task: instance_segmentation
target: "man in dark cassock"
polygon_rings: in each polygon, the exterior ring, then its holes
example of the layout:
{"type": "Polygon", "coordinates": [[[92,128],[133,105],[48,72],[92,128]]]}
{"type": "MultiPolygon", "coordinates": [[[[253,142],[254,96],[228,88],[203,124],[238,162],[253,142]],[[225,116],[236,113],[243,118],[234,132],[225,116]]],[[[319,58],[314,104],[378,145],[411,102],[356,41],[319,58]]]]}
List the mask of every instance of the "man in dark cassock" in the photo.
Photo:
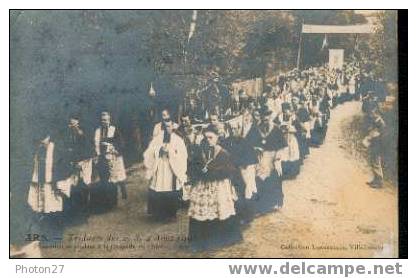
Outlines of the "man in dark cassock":
{"type": "Polygon", "coordinates": [[[204,114],[208,114],[215,113],[219,115],[220,111],[221,99],[220,94],[220,90],[218,82],[219,82],[219,77],[218,73],[214,71],[210,73],[210,80],[208,81],[208,85],[204,91],[202,93],[202,100],[204,108],[204,114]]]}
{"type": "Polygon", "coordinates": [[[237,179],[237,183],[243,185],[238,187],[240,197],[238,201],[238,210],[241,219],[241,223],[247,223],[251,221],[255,214],[255,205],[257,197],[256,174],[256,167],[259,161],[258,156],[261,152],[260,145],[261,139],[258,127],[253,122],[252,116],[250,112],[246,110],[243,114],[243,121],[241,130],[233,134],[233,143],[231,149],[231,155],[233,163],[238,169],[240,173],[240,177],[237,179]]]}
{"type": "Polygon", "coordinates": [[[219,116],[216,114],[212,113],[209,117],[209,123],[214,126],[215,126],[218,131],[218,135],[219,145],[220,145],[227,150],[230,150],[230,146],[231,140],[230,142],[230,137],[232,133],[230,125],[227,123],[222,122],[219,120],[219,116]]]}
{"type": "Polygon", "coordinates": [[[319,147],[322,143],[323,144],[327,126],[323,121],[323,116],[321,106],[320,108],[321,102],[318,96],[313,94],[312,99],[310,106],[310,115],[312,119],[311,126],[311,138],[310,142],[311,146],[319,147]]]}
{"type": "Polygon", "coordinates": [[[92,181],[92,160],[94,153],[93,143],[84,132],[80,126],[78,117],[74,115],[70,117],[66,132],[66,136],[63,141],[64,145],[64,150],[69,161],[72,172],[73,183],[70,195],[70,201],[71,211],[76,214],[80,212],[85,212],[88,207],[89,197],[89,187],[92,181]]]}
{"type": "Polygon", "coordinates": [[[231,115],[232,101],[232,96],[230,91],[228,87],[223,84],[219,84],[220,104],[220,109],[219,113],[222,119],[227,119],[225,118],[229,115],[231,115]]]}
{"type": "MultiPolygon", "coordinates": [[[[320,105],[320,110],[323,116],[323,122],[327,125],[331,115],[330,99],[326,92],[324,90],[324,94],[321,96],[320,105]]],[[[326,90],[326,88],[323,89],[326,90]]]]}
{"type": "Polygon", "coordinates": [[[328,88],[326,88],[332,92],[332,108],[335,108],[337,106],[338,102],[338,95],[337,90],[338,92],[338,86],[336,80],[331,80],[328,85],[328,88]]]}
{"type": "Polygon", "coordinates": [[[96,155],[96,161],[100,179],[100,184],[95,193],[97,200],[99,210],[105,210],[113,208],[117,205],[118,197],[118,189],[120,188],[122,197],[125,201],[127,199],[126,184],[126,174],[122,152],[123,148],[123,143],[119,129],[111,123],[111,115],[107,112],[102,112],[101,117],[101,123],[100,127],[96,129],[94,138],[96,155]]]}
{"type": "Polygon", "coordinates": [[[362,110],[368,117],[370,114],[370,113],[375,106],[378,106],[378,103],[376,93],[375,91],[368,91],[364,93],[363,92],[362,105],[362,110]]]}
{"type": "Polygon", "coordinates": [[[296,119],[297,139],[299,144],[300,152],[300,163],[302,163],[302,160],[306,158],[309,154],[309,141],[311,136],[310,123],[310,115],[308,110],[305,106],[305,99],[302,95],[299,100],[293,99],[294,106],[296,113],[296,119]]]}
{"type": "Polygon", "coordinates": [[[272,112],[267,109],[267,107],[263,107],[260,112],[261,116],[261,122],[258,128],[260,136],[259,140],[257,144],[261,153],[258,166],[256,183],[258,188],[258,192],[259,198],[256,205],[257,213],[262,214],[274,210],[279,209],[283,204],[282,177],[282,172],[281,159],[278,153],[287,146],[286,141],[282,132],[272,121],[270,118],[272,112]]]}
{"type": "Polygon", "coordinates": [[[256,126],[259,126],[261,122],[261,118],[259,109],[256,109],[256,107],[253,111],[252,116],[253,120],[253,124],[256,126]]]}
{"type": "Polygon", "coordinates": [[[198,131],[192,126],[190,117],[188,115],[184,115],[181,117],[181,121],[180,125],[176,131],[181,137],[183,139],[187,149],[188,157],[187,155],[188,163],[188,169],[191,169],[191,164],[193,163],[195,156],[198,152],[198,149],[201,142],[203,138],[203,135],[198,133],[198,131]]]}
{"type": "Polygon", "coordinates": [[[192,127],[190,116],[186,114],[186,115],[181,116],[181,121],[179,127],[177,128],[177,132],[183,139],[186,144],[188,143],[189,144],[194,143],[195,139],[195,132],[193,126],[192,127]]]}
{"type": "Polygon", "coordinates": [[[192,120],[194,122],[202,122],[202,120],[204,117],[203,113],[200,108],[199,106],[198,99],[197,95],[195,93],[191,95],[190,95],[188,99],[188,106],[186,112],[192,120]]]}

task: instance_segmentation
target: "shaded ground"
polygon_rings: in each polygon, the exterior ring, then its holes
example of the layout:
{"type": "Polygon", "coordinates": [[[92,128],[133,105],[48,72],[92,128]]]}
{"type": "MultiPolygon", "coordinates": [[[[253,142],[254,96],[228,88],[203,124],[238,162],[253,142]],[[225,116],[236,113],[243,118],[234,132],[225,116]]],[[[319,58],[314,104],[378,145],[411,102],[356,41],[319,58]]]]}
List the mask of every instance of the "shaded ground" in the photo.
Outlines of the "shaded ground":
{"type": "Polygon", "coordinates": [[[129,200],[113,211],[102,215],[91,215],[87,223],[69,228],[65,232],[64,249],[43,249],[43,255],[47,257],[391,257],[397,255],[397,189],[389,183],[379,190],[369,188],[366,184],[370,177],[370,170],[363,156],[352,150],[358,148],[345,131],[360,114],[360,103],[345,103],[333,110],[326,141],[320,148],[311,150],[311,154],[302,167],[301,173],[295,180],[284,181],[284,206],[281,211],[273,213],[257,218],[244,232],[244,240],[237,245],[207,253],[191,253],[184,246],[188,225],[188,220],[184,211],[179,212],[178,221],[167,223],[152,222],[146,215],[146,195],[147,187],[141,176],[143,170],[136,164],[129,171],[129,181],[128,186],[129,200]],[[71,235],[96,237],[82,240],[71,241],[71,235]]]}

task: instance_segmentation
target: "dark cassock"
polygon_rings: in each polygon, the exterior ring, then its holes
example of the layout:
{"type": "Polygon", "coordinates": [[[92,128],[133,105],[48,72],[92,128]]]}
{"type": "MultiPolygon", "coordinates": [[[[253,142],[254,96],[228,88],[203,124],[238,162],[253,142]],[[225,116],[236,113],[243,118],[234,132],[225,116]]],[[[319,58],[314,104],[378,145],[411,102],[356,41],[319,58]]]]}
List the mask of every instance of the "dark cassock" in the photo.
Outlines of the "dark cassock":
{"type": "Polygon", "coordinates": [[[302,104],[298,105],[295,111],[296,111],[296,115],[297,121],[296,125],[297,131],[297,139],[299,144],[300,152],[300,156],[301,162],[308,156],[310,152],[309,149],[309,142],[311,137],[310,114],[308,108],[306,107],[302,104]]]}
{"type": "Polygon", "coordinates": [[[187,117],[187,121],[184,123],[183,121],[176,131],[177,134],[181,136],[182,140],[183,139],[187,149],[187,161],[188,161],[187,165],[188,165],[187,169],[192,169],[191,165],[193,162],[195,157],[198,156],[199,150],[199,146],[202,141],[204,138],[202,134],[198,132],[197,131],[191,124],[191,122],[188,122],[189,118],[190,117],[187,117]]]}
{"type": "Polygon", "coordinates": [[[64,148],[72,169],[72,173],[68,180],[67,180],[70,192],[70,201],[71,211],[76,213],[87,209],[89,198],[89,188],[92,183],[92,164],[93,166],[92,158],[94,155],[94,150],[92,140],[89,140],[83,130],[77,125],[68,127],[64,141],[64,148]]]}
{"type": "Polygon", "coordinates": [[[322,119],[323,136],[322,138],[324,143],[324,141],[327,133],[328,125],[328,124],[330,117],[331,112],[330,105],[329,103],[326,95],[325,95],[320,99],[319,106],[319,110],[321,113],[322,119]]]}
{"type": "MultiPolygon", "coordinates": [[[[180,135],[184,142],[187,149],[187,175],[189,178],[190,174],[189,172],[191,168],[192,170],[192,165],[194,161],[198,155],[201,141],[204,139],[202,134],[197,131],[191,124],[189,117],[187,115],[185,123],[184,120],[176,131],[177,134],[180,135]]],[[[182,207],[188,207],[189,201],[180,200],[180,202],[182,207]]]]}
{"type": "Polygon", "coordinates": [[[213,113],[219,114],[220,112],[221,99],[220,94],[220,89],[218,83],[213,81],[208,81],[208,85],[202,93],[201,98],[202,96],[202,101],[204,113],[205,115],[209,115],[213,113]]]}
{"type": "Polygon", "coordinates": [[[237,206],[241,220],[241,222],[246,223],[251,221],[255,214],[255,204],[257,197],[256,172],[256,167],[258,163],[258,151],[260,146],[259,143],[261,142],[260,137],[261,136],[257,127],[254,123],[250,113],[245,113],[243,116],[243,123],[240,134],[234,136],[233,144],[231,150],[231,155],[233,163],[238,169],[240,173],[240,176],[237,183],[243,185],[238,187],[239,198],[237,206]]]}
{"type": "Polygon", "coordinates": [[[257,183],[259,198],[257,202],[257,213],[261,214],[278,209],[283,206],[282,175],[282,168],[280,155],[282,151],[287,145],[284,135],[278,127],[269,120],[270,111],[264,111],[262,117],[262,121],[258,128],[261,136],[259,144],[262,151],[259,160],[257,171],[257,183]]]}
{"type": "MultiPolygon", "coordinates": [[[[210,125],[216,129],[218,138],[218,144],[223,148],[229,152],[230,152],[231,148],[232,138],[232,129],[229,123],[225,122],[221,122],[217,114],[213,114],[209,116],[210,125]]],[[[200,144],[203,146],[207,145],[207,141],[206,138],[202,138],[200,144]]]]}
{"type": "Polygon", "coordinates": [[[232,140],[231,136],[233,132],[232,129],[231,125],[227,122],[221,122],[217,120],[216,122],[216,120],[210,123],[217,129],[219,138],[219,145],[220,145],[226,150],[230,152],[231,144],[232,140]]]}
{"type": "Polygon", "coordinates": [[[281,155],[282,173],[283,179],[294,178],[299,174],[300,168],[300,154],[298,141],[296,136],[297,132],[295,125],[296,125],[296,117],[289,103],[285,102],[282,106],[283,113],[278,116],[278,124],[284,135],[284,137],[287,143],[287,147],[283,148],[281,151],[281,155]]]}
{"type": "Polygon", "coordinates": [[[325,135],[326,133],[326,127],[324,122],[323,121],[323,115],[321,109],[321,101],[315,96],[313,96],[313,99],[310,105],[310,112],[311,118],[310,122],[311,134],[310,144],[313,146],[317,147],[323,144],[325,135]]]}
{"type": "Polygon", "coordinates": [[[194,152],[195,146],[199,145],[204,137],[200,133],[199,135],[197,131],[192,125],[189,116],[185,117],[182,118],[185,118],[180,125],[176,130],[176,134],[180,135],[187,147],[188,155],[188,160],[190,160],[192,156],[191,154],[194,152]]]}
{"type": "Polygon", "coordinates": [[[148,213],[158,219],[167,219],[175,217],[180,203],[180,191],[187,180],[187,148],[182,138],[177,134],[173,132],[173,122],[165,124],[166,129],[153,138],[148,148],[144,153],[144,164],[146,168],[146,179],[150,181],[148,196],[148,213]]]}
{"type": "Polygon", "coordinates": [[[118,187],[120,187],[123,199],[127,198],[125,185],[126,179],[126,174],[122,152],[122,139],[119,131],[115,125],[103,125],[95,130],[95,150],[98,157],[97,166],[100,179],[100,182],[94,193],[99,207],[96,209],[109,209],[117,205],[118,195],[118,187]]]}
{"type": "Polygon", "coordinates": [[[327,89],[330,96],[331,94],[331,102],[332,108],[335,108],[338,104],[338,87],[336,81],[333,81],[328,84],[328,88],[327,89]]]}
{"type": "MultiPolygon", "coordinates": [[[[165,130],[165,127],[166,121],[163,120],[163,121],[156,123],[153,129],[152,136],[152,138],[154,138],[158,136],[160,134],[165,130]]],[[[174,122],[173,121],[173,126],[174,130],[178,128],[178,124],[174,122]]],[[[169,121],[171,121],[170,118],[169,121]]]]}
{"type": "Polygon", "coordinates": [[[323,119],[323,123],[327,126],[328,121],[330,120],[331,112],[331,106],[329,97],[326,92],[320,100],[320,110],[322,114],[323,119]]]}
{"type": "Polygon", "coordinates": [[[229,153],[218,144],[218,130],[212,125],[204,130],[204,134],[207,140],[208,144],[201,148],[199,157],[193,164],[192,175],[193,184],[188,190],[187,197],[190,201],[190,206],[188,212],[190,218],[189,231],[190,242],[192,250],[203,250],[226,246],[240,241],[242,238],[240,231],[240,227],[236,217],[235,203],[237,200],[237,194],[232,182],[233,177],[236,173],[236,169],[233,164],[229,153]]]}
{"type": "Polygon", "coordinates": [[[348,84],[345,74],[343,69],[339,74],[337,78],[338,94],[339,96],[338,100],[339,104],[343,104],[345,102],[349,99],[348,84]]]}
{"type": "Polygon", "coordinates": [[[33,220],[30,226],[30,233],[39,234],[46,236],[48,240],[41,243],[44,245],[53,244],[62,240],[62,236],[64,223],[64,202],[65,196],[69,192],[64,192],[67,188],[63,183],[71,175],[71,169],[68,167],[69,163],[62,148],[58,147],[48,136],[41,141],[37,148],[34,156],[32,176],[27,199],[28,204],[34,214],[33,220]]]}

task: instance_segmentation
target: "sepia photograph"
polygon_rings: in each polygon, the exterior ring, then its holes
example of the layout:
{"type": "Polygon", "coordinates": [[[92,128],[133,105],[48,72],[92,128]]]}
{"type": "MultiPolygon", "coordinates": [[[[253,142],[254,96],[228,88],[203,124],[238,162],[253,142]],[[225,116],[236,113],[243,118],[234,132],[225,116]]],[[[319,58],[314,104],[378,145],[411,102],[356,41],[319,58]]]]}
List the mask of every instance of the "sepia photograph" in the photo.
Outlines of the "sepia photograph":
{"type": "Polygon", "coordinates": [[[399,100],[407,98],[408,91],[401,90],[399,70],[398,23],[402,13],[395,10],[9,10],[10,84],[9,94],[10,104],[9,258],[20,258],[400,258],[401,237],[407,237],[407,231],[401,232],[400,194],[407,195],[407,184],[399,182],[399,100]]]}

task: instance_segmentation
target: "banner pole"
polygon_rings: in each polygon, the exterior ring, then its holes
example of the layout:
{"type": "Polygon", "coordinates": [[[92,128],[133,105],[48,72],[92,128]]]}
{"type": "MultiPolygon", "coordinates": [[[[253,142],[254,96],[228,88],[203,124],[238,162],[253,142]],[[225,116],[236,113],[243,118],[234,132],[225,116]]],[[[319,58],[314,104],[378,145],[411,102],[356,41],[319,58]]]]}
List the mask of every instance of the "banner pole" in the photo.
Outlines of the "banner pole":
{"type": "Polygon", "coordinates": [[[300,69],[301,51],[302,41],[303,28],[304,22],[304,18],[301,25],[301,29],[299,42],[297,58],[297,69],[300,69]]]}

